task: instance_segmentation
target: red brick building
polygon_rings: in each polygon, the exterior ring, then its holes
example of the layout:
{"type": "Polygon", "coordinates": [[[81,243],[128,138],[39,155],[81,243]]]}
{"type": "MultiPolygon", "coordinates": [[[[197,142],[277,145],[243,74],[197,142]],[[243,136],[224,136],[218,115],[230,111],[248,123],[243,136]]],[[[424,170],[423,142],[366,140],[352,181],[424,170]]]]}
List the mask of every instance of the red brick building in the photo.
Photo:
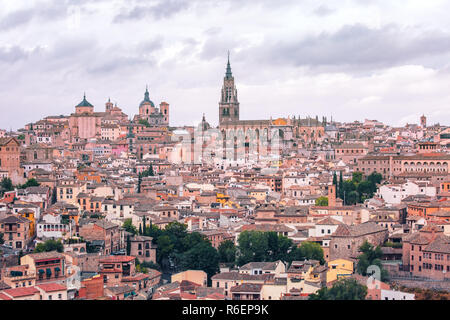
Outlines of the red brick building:
{"type": "Polygon", "coordinates": [[[450,237],[445,236],[441,228],[432,224],[428,224],[419,231],[408,236],[403,239],[403,271],[409,271],[411,275],[421,277],[439,280],[450,279],[450,237]]]}

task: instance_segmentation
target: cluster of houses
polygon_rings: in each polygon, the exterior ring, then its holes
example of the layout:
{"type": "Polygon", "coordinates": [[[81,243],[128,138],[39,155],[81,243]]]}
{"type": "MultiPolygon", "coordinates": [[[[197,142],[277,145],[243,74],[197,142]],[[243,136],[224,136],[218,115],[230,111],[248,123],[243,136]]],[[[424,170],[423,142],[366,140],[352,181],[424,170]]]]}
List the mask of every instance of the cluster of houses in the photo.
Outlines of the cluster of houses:
{"type": "MultiPolygon", "coordinates": [[[[108,100],[104,112],[96,112],[85,96],[70,116],[47,117],[16,132],[4,132],[0,138],[0,300],[131,299],[219,299],[252,300],[303,299],[343,277],[352,277],[365,284],[368,280],[355,273],[361,245],[366,241],[382,248],[382,265],[394,280],[414,280],[417,285],[433,282],[449,288],[450,275],[450,128],[439,125],[427,126],[425,116],[421,117],[420,124],[392,127],[374,120],[350,123],[295,117],[264,120],[239,120],[239,107],[235,90],[224,90],[235,83],[231,71],[227,69],[220,108],[221,114],[219,128],[224,134],[257,132],[257,140],[249,141],[246,136],[241,147],[237,138],[231,146],[223,145],[234,157],[205,157],[219,150],[207,148],[207,131],[212,128],[204,117],[198,127],[169,127],[169,105],[163,102],[156,108],[147,90],[139,107],[139,113],[131,120],[108,100]],[[323,249],[325,265],[313,260],[286,262],[252,262],[238,268],[221,268],[221,272],[208,279],[202,270],[189,270],[165,277],[159,270],[138,268],[139,262],[155,263],[158,249],[152,238],[141,235],[132,236],[123,228],[126,223],[140,230],[150,225],[163,229],[174,221],[187,225],[187,232],[201,232],[216,249],[226,240],[236,242],[243,231],[275,232],[289,238],[297,245],[307,242],[317,243],[323,249]],[[382,179],[372,197],[348,204],[348,195],[340,195],[335,177],[350,181],[356,171],[365,179],[373,173],[381,173],[382,179]],[[263,154],[258,147],[264,133],[275,133],[281,140],[277,150],[263,154]],[[63,249],[41,252],[36,249],[51,240],[60,241],[63,249]],[[198,148],[194,137],[199,131],[201,135],[200,157],[189,151],[198,148]],[[242,150],[244,157],[236,157],[242,150]],[[227,92],[233,92],[227,101],[227,92]]],[[[392,284],[379,282],[370,287],[368,299],[413,299],[411,295],[393,289],[392,284]]]]}

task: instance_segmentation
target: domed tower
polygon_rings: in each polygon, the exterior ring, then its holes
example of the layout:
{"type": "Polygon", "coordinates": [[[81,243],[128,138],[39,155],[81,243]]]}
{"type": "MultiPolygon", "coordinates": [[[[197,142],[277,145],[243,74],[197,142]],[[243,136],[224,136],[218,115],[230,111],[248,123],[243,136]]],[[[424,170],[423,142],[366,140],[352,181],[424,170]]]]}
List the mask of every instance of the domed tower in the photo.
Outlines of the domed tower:
{"type": "Polygon", "coordinates": [[[146,90],[144,96],[144,100],[140,103],[139,108],[139,114],[141,118],[147,118],[147,117],[155,112],[155,107],[154,103],[150,100],[149,96],[148,87],[146,87],[146,90]]]}
{"type": "Polygon", "coordinates": [[[83,100],[75,107],[76,111],[76,114],[89,113],[93,113],[95,107],[86,100],[86,95],[84,94],[83,100]]]}
{"type": "Polygon", "coordinates": [[[231,69],[229,57],[229,51],[228,54],[228,61],[221,94],[221,100],[219,103],[219,123],[222,124],[231,121],[235,121],[239,120],[239,104],[237,96],[237,90],[235,86],[234,78],[232,74],[231,69]]]}

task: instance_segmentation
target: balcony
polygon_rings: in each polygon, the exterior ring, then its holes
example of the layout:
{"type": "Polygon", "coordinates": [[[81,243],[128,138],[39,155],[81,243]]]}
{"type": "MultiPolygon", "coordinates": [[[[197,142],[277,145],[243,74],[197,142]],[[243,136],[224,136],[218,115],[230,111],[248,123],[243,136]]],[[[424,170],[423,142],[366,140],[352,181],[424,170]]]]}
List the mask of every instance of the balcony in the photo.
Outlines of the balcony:
{"type": "MultiPolygon", "coordinates": [[[[22,275],[17,274],[17,275],[12,272],[8,275],[4,277],[7,278],[12,281],[20,281],[34,279],[36,276],[37,275],[33,272],[31,272],[25,275],[22,274],[22,275]]],[[[20,273],[22,273],[21,271],[20,273]]]]}

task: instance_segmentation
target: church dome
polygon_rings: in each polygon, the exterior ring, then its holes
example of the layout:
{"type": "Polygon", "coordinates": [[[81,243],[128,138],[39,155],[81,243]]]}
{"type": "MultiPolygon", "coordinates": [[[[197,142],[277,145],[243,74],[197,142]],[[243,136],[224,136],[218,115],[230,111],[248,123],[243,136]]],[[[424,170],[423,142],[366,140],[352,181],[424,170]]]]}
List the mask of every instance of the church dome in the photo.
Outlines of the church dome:
{"type": "Polygon", "coordinates": [[[144,105],[149,104],[153,107],[155,107],[154,103],[150,100],[149,95],[148,88],[146,88],[145,97],[144,95],[144,100],[140,103],[140,107],[144,105]]]}
{"type": "Polygon", "coordinates": [[[76,107],[93,107],[93,105],[89,103],[86,99],[86,95],[84,95],[83,101],[79,103],[76,107]]]}
{"type": "Polygon", "coordinates": [[[211,129],[211,128],[210,124],[206,121],[204,113],[203,116],[202,120],[199,124],[198,127],[200,130],[201,131],[206,131],[210,129],[211,129]]]}

